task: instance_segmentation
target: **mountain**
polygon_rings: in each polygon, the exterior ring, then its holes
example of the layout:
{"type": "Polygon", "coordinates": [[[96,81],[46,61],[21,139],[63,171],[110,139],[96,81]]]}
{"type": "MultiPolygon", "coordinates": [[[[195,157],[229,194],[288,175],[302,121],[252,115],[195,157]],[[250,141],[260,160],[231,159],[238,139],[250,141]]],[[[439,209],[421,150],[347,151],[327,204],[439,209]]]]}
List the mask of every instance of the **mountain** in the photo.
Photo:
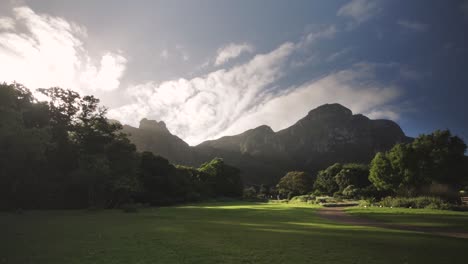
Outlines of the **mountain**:
{"type": "Polygon", "coordinates": [[[347,108],[339,104],[326,104],[312,110],[303,118],[290,127],[277,132],[265,125],[246,131],[242,134],[206,141],[192,148],[182,140],[169,132],[163,122],[159,122],[143,119],[139,128],[124,126],[124,132],[129,133],[132,141],[139,150],[146,150],[168,158],[171,162],[176,163],[196,166],[215,157],[221,157],[228,163],[241,169],[244,183],[249,184],[275,184],[288,170],[304,170],[314,173],[336,162],[357,162],[368,163],[378,151],[386,151],[398,142],[407,142],[411,140],[394,121],[386,120],[372,120],[360,114],[355,115],[347,108]]]}
{"type": "Polygon", "coordinates": [[[140,121],[139,128],[126,125],[123,126],[123,131],[129,135],[129,139],[136,145],[139,151],[149,151],[166,158],[173,163],[180,164],[188,163],[192,158],[192,154],[191,147],[184,141],[178,137],[170,133],[163,121],[158,122],[154,120],[149,120],[145,118],[140,121]]]}

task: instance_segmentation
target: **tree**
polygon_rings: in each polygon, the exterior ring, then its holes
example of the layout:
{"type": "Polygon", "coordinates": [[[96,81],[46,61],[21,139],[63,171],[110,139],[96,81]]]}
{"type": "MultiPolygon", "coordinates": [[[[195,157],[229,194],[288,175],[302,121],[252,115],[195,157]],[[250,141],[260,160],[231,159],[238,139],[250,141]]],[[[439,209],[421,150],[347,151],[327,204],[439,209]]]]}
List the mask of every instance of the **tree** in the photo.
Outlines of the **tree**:
{"type": "Polygon", "coordinates": [[[465,152],[467,147],[463,140],[456,136],[452,136],[449,130],[438,130],[428,135],[422,135],[415,139],[411,145],[416,157],[415,158],[417,162],[417,172],[422,175],[418,177],[426,177],[438,183],[447,184],[456,187],[460,187],[460,182],[465,175],[464,166],[465,152]]]}
{"type": "Polygon", "coordinates": [[[106,109],[99,106],[99,100],[92,96],[81,97],[78,93],[56,87],[38,90],[49,98],[47,102],[38,102],[27,88],[19,84],[0,84],[0,207],[42,208],[81,208],[89,206],[114,207],[128,199],[132,193],[136,191],[138,184],[136,177],[136,161],[137,155],[135,147],[121,131],[121,125],[109,122],[105,117],[106,109]]]}
{"type": "Polygon", "coordinates": [[[333,165],[324,170],[318,172],[316,180],[314,184],[314,189],[321,193],[331,195],[337,191],[339,190],[339,186],[337,184],[335,180],[335,176],[343,169],[343,165],[339,163],[337,163],[333,165]]]}
{"type": "Polygon", "coordinates": [[[429,135],[422,135],[417,138],[410,144],[397,144],[389,151],[385,153],[378,153],[374,158],[371,164],[369,179],[379,190],[388,190],[403,195],[411,196],[422,194],[428,190],[428,186],[438,184],[444,184],[454,190],[461,188],[466,175],[466,170],[464,165],[466,145],[460,138],[451,135],[450,131],[446,130],[444,131],[436,131],[429,135]]]}
{"type": "Polygon", "coordinates": [[[138,168],[138,157],[135,145],[131,144],[125,134],[120,133],[105,147],[105,152],[109,163],[110,177],[110,186],[111,193],[110,198],[107,202],[106,207],[116,207],[130,200],[131,196],[139,190],[140,184],[137,176],[138,168]]]}
{"type": "Polygon", "coordinates": [[[244,189],[243,192],[243,198],[248,199],[253,199],[257,198],[257,193],[255,187],[251,186],[249,187],[244,189]]]}
{"type": "Polygon", "coordinates": [[[337,173],[335,177],[335,181],[339,188],[338,192],[343,192],[344,189],[349,186],[352,185],[357,189],[365,188],[371,184],[369,180],[369,169],[367,165],[361,164],[356,164],[350,163],[352,164],[345,164],[341,170],[337,173]]]}
{"type": "Polygon", "coordinates": [[[161,204],[166,204],[171,202],[169,198],[170,192],[169,180],[171,176],[175,174],[175,167],[169,163],[169,161],[163,157],[157,156],[150,152],[143,152],[140,156],[140,162],[138,174],[142,189],[138,197],[140,201],[145,201],[154,205],[161,204]]]}
{"type": "Polygon", "coordinates": [[[311,191],[313,187],[313,181],[312,177],[305,172],[297,171],[293,171],[287,173],[284,177],[280,179],[279,183],[277,185],[278,192],[282,195],[286,195],[290,197],[298,195],[303,195],[311,191]]]}
{"type": "Polygon", "coordinates": [[[370,170],[369,179],[378,190],[390,190],[394,191],[398,188],[402,178],[398,176],[400,175],[395,175],[394,171],[390,162],[385,153],[380,152],[379,151],[371,162],[371,166],[370,170]]]}
{"type": "Polygon", "coordinates": [[[263,198],[264,198],[268,197],[271,193],[270,194],[270,190],[269,186],[267,186],[263,184],[261,184],[259,188],[258,195],[263,198]]]}
{"type": "Polygon", "coordinates": [[[49,143],[48,110],[45,104],[37,103],[29,90],[23,86],[17,83],[9,84],[0,84],[0,204],[0,208],[6,208],[19,207],[24,208],[29,207],[32,203],[39,204],[39,191],[37,187],[43,184],[41,178],[45,161],[45,154],[49,143]]]}
{"type": "Polygon", "coordinates": [[[214,158],[214,159],[201,165],[199,170],[207,175],[208,175],[207,184],[211,186],[216,196],[238,197],[242,196],[243,189],[243,185],[240,176],[240,171],[236,168],[228,165],[224,163],[223,159],[219,158],[214,158]]]}

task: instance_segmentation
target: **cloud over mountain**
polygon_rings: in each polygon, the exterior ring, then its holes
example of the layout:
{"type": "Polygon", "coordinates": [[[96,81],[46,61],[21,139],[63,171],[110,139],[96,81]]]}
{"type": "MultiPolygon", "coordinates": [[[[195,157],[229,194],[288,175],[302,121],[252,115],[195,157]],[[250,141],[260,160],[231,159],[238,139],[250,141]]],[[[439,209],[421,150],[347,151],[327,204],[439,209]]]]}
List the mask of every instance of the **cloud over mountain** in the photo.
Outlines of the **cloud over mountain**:
{"type": "Polygon", "coordinates": [[[130,87],[126,91],[132,102],[119,108],[113,109],[109,112],[109,116],[135,126],[141,118],[147,117],[165,121],[170,131],[179,136],[192,145],[197,144],[205,140],[242,132],[265,123],[276,130],[290,125],[312,108],[327,102],[338,102],[348,106],[357,113],[367,113],[376,118],[398,118],[398,111],[381,108],[389,104],[401,94],[398,87],[378,82],[375,72],[376,65],[363,63],[354,65],[350,68],[329,74],[319,79],[278,91],[274,88],[277,81],[291,70],[287,62],[292,58],[294,53],[315,41],[332,37],[335,33],[334,27],[327,27],[321,32],[310,33],[296,43],[287,42],[268,53],[258,54],[248,62],[228,69],[221,69],[193,79],[181,79],[157,83],[150,82],[130,87]]]}

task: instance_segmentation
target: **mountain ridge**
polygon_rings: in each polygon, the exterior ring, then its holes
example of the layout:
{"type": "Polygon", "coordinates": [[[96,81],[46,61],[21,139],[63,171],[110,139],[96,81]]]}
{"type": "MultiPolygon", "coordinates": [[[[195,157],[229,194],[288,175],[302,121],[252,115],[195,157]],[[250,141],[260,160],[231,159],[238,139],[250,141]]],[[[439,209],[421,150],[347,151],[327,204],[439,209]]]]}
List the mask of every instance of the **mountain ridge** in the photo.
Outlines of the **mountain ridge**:
{"type": "Polygon", "coordinates": [[[172,162],[185,165],[196,166],[215,157],[221,157],[228,163],[241,169],[244,182],[248,184],[273,184],[289,170],[305,170],[313,173],[336,162],[355,162],[368,163],[377,151],[385,151],[391,148],[394,144],[411,140],[394,121],[382,119],[373,120],[361,114],[353,114],[351,110],[339,104],[323,104],[309,111],[307,115],[292,125],[276,132],[266,125],[262,125],[239,134],[205,141],[195,146],[190,146],[180,138],[170,133],[164,122],[144,119],[140,123],[140,127],[136,128],[125,125],[123,130],[140,151],[149,151],[167,158],[172,162]]]}

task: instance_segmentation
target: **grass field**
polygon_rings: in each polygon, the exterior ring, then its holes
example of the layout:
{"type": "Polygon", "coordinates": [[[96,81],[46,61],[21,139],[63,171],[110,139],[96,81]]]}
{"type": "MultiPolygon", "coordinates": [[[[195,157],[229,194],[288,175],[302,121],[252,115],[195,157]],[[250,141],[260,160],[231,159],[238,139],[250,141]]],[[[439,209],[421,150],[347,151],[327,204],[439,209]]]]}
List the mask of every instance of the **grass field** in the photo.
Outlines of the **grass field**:
{"type": "MultiPolygon", "coordinates": [[[[365,227],[347,226],[324,221],[315,216],[315,206],[232,202],[234,203],[202,204],[186,206],[143,209],[138,213],[130,214],[115,210],[91,212],[87,211],[28,211],[22,214],[0,213],[0,263],[173,263],[391,263],[467,263],[468,239],[440,237],[416,233],[365,227]]],[[[460,215],[465,220],[466,215],[460,215]]]]}
{"type": "Polygon", "coordinates": [[[385,222],[407,225],[451,230],[463,230],[468,232],[468,212],[460,212],[444,210],[420,209],[398,208],[389,208],[369,207],[365,208],[361,207],[346,208],[347,213],[358,216],[385,222]]]}

